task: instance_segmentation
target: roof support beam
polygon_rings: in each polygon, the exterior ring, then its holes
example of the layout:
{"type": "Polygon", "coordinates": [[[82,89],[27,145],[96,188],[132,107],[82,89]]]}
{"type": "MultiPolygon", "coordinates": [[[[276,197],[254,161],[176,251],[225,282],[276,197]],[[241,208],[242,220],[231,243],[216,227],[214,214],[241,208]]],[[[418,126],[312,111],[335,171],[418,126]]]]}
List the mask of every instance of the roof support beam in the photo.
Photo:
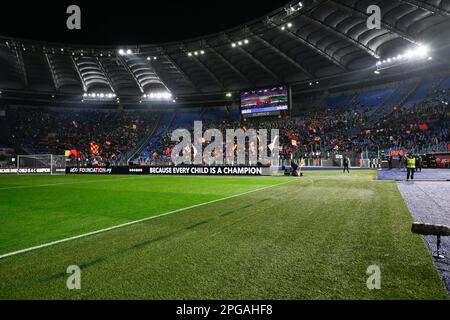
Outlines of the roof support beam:
{"type": "Polygon", "coordinates": [[[229,90],[225,87],[225,84],[221,82],[215,74],[202,62],[199,58],[192,56],[193,60],[196,61],[199,66],[212,78],[213,78],[216,83],[225,91],[229,90]]]}
{"type": "Polygon", "coordinates": [[[369,47],[363,44],[357,40],[343,32],[340,31],[332,27],[331,27],[322,21],[314,18],[307,15],[302,14],[301,17],[306,19],[307,21],[312,23],[319,24],[321,29],[322,27],[337,36],[352,43],[354,45],[361,49],[367,53],[371,56],[376,59],[379,59],[380,57],[376,52],[369,47]]]}
{"type": "MultiPolygon", "coordinates": [[[[284,81],[276,74],[263,63],[253,55],[246,50],[242,47],[240,46],[236,46],[238,47],[234,48],[238,50],[245,55],[250,59],[257,65],[267,73],[274,79],[279,83],[283,83],[284,81]]],[[[231,44],[232,41],[226,33],[225,36],[231,44]]]]}
{"type": "MultiPolygon", "coordinates": [[[[296,33],[288,29],[285,29],[285,34],[289,36],[292,39],[298,42],[307,47],[331,62],[336,65],[344,71],[348,71],[344,64],[343,65],[340,61],[317,46],[309,42],[296,33]]],[[[267,20],[267,22],[271,25],[275,27],[280,27],[271,20],[267,20]]]]}
{"type": "Polygon", "coordinates": [[[441,7],[439,7],[435,5],[421,1],[413,0],[399,0],[400,2],[405,3],[412,6],[416,8],[419,8],[429,12],[441,15],[446,17],[450,17],[450,11],[448,11],[441,7]]]}
{"type": "MultiPolygon", "coordinates": [[[[383,28],[391,32],[412,43],[417,44],[419,42],[410,35],[387,23],[382,19],[381,20],[381,24],[383,28]]],[[[359,16],[361,18],[365,20],[370,17],[370,15],[364,12],[360,11],[341,2],[337,0],[329,0],[344,10],[353,15],[359,16]]]]}
{"type": "MultiPolygon", "coordinates": [[[[194,55],[193,55],[189,58],[191,58],[200,66],[202,70],[208,74],[219,86],[222,90],[226,91],[228,90],[225,86],[213,72],[199,59],[194,55]]],[[[187,52],[186,48],[183,46],[182,48],[187,52]]]]}
{"type": "Polygon", "coordinates": [[[22,73],[23,80],[26,88],[28,89],[29,87],[28,77],[27,76],[24,63],[22,54],[20,49],[19,49],[17,45],[15,47],[14,45],[17,60],[22,73]]]}
{"type": "Polygon", "coordinates": [[[74,67],[79,77],[81,83],[82,83],[84,93],[85,92],[87,92],[87,87],[83,77],[75,60],[73,56],[70,57],[74,67]]]}
{"type": "Polygon", "coordinates": [[[249,84],[252,86],[255,86],[255,84],[246,76],[238,69],[221,53],[216,49],[212,47],[208,46],[208,50],[209,49],[224,63],[237,74],[244,80],[249,84]]]}
{"type": "Polygon", "coordinates": [[[256,34],[252,33],[252,35],[263,43],[267,46],[271,48],[281,56],[295,66],[310,78],[314,78],[314,76],[300,64],[294,60],[274,45],[260,36],[256,34]]]}
{"type": "Polygon", "coordinates": [[[131,69],[124,57],[120,55],[118,55],[118,57],[119,61],[123,64],[125,68],[130,74],[136,83],[142,94],[143,92],[144,94],[144,90],[141,84],[137,78],[136,77],[134,73],[131,69]]]}
{"type": "Polygon", "coordinates": [[[158,78],[161,83],[166,89],[168,92],[172,92],[172,91],[163,79],[158,73],[154,65],[150,62],[149,63],[147,66],[153,73],[154,71],[155,76],[158,77],[158,78]]]}
{"type": "Polygon", "coordinates": [[[49,58],[48,54],[45,51],[44,54],[49,67],[50,72],[52,76],[52,80],[54,85],[55,90],[58,90],[59,88],[58,84],[58,80],[56,79],[55,72],[49,58]]]}
{"type": "Polygon", "coordinates": [[[96,58],[97,62],[100,69],[107,80],[109,86],[113,93],[116,93],[115,89],[114,89],[112,81],[104,68],[99,58],[97,56],[96,58]]]}
{"type": "Polygon", "coordinates": [[[196,91],[197,92],[201,92],[200,88],[196,85],[193,81],[186,73],[181,67],[168,53],[164,53],[163,49],[162,51],[161,49],[162,54],[175,68],[183,77],[196,91]]]}

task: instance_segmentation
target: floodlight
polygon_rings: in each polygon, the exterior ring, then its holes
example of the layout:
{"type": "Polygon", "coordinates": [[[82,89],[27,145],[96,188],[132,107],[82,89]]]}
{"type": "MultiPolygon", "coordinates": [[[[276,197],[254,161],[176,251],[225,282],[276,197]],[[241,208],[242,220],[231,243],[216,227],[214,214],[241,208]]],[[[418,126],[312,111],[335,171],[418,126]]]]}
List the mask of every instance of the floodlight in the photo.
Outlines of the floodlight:
{"type": "Polygon", "coordinates": [[[419,45],[417,49],[416,50],[416,54],[420,57],[424,57],[428,54],[429,50],[429,48],[427,46],[423,45],[419,45]]]}

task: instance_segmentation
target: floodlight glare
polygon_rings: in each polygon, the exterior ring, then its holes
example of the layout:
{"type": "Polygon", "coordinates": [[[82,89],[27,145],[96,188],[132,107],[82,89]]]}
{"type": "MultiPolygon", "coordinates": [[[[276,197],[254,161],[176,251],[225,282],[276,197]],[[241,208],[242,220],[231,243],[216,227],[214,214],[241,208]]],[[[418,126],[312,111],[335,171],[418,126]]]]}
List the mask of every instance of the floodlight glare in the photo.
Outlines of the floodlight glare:
{"type": "Polygon", "coordinates": [[[121,49],[118,51],[119,55],[124,55],[125,53],[126,52],[122,49],[121,49]]]}
{"type": "Polygon", "coordinates": [[[424,57],[428,54],[429,50],[429,48],[427,46],[423,45],[419,45],[417,49],[416,50],[416,54],[420,57],[424,57]]]}
{"type": "Polygon", "coordinates": [[[230,44],[233,46],[231,47],[236,47],[236,44],[234,43],[230,44]]]}
{"type": "Polygon", "coordinates": [[[128,55],[132,54],[132,52],[129,48],[126,52],[128,55]]]}

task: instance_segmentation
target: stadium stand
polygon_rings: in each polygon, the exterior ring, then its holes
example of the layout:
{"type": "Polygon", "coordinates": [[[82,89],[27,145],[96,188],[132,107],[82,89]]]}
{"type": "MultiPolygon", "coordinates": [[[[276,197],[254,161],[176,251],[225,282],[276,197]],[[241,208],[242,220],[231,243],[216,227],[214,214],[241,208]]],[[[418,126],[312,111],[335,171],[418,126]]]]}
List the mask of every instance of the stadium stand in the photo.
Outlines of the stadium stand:
{"type": "Polygon", "coordinates": [[[183,128],[192,129],[194,121],[203,120],[204,130],[211,127],[226,128],[280,128],[282,147],[281,157],[288,158],[290,153],[308,158],[332,158],[335,153],[346,152],[358,157],[362,152],[366,152],[365,157],[377,157],[381,149],[387,155],[392,148],[403,148],[419,153],[448,151],[449,133],[448,96],[450,80],[437,79],[433,82],[426,82],[419,86],[411,94],[414,84],[401,82],[381,88],[367,88],[323,99],[322,105],[298,111],[296,115],[288,120],[281,118],[250,119],[244,120],[238,117],[238,110],[231,110],[230,117],[226,108],[201,109],[196,111],[166,112],[161,113],[138,111],[72,110],[20,107],[8,108],[7,113],[10,121],[11,133],[16,145],[29,153],[50,153],[61,154],[68,150],[78,150],[81,163],[87,165],[117,165],[126,163],[130,160],[135,163],[146,164],[167,163],[174,143],[170,141],[170,134],[174,129],[183,128]],[[91,150],[92,142],[98,145],[98,154],[91,150]],[[400,107],[397,102],[405,98],[405,95],[409,95],[400,107]],[[378,112],[381,107],[385,108],[385,113],[378,112]]]}

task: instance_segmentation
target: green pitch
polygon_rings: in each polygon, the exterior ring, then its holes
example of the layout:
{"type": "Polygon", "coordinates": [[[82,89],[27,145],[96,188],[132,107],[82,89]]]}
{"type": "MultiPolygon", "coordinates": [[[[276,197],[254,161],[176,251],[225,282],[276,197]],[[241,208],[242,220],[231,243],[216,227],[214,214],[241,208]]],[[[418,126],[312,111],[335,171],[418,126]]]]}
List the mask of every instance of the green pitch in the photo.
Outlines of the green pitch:
{"type": "Polygon", "coordinates": [[[35,299],[268,299],[446,299],[447,294],[421,238],[410,233],[412,219],[393,181],[375,181],[373,171],[355,171],[348,175],[337,172],[307,172],[304,178],[188,177],[112,176],[0,176],[0,255],[145,218],[156,217],[139,223],[0,259],[0,299],[28,298],[35,299]],[[81,269],[81,290],[68,290],[66,268],[77,264],[81,269]],[[381,273],[381,290],[368,290],[366,269],[372,265],[380,266],[381,273]]]}

